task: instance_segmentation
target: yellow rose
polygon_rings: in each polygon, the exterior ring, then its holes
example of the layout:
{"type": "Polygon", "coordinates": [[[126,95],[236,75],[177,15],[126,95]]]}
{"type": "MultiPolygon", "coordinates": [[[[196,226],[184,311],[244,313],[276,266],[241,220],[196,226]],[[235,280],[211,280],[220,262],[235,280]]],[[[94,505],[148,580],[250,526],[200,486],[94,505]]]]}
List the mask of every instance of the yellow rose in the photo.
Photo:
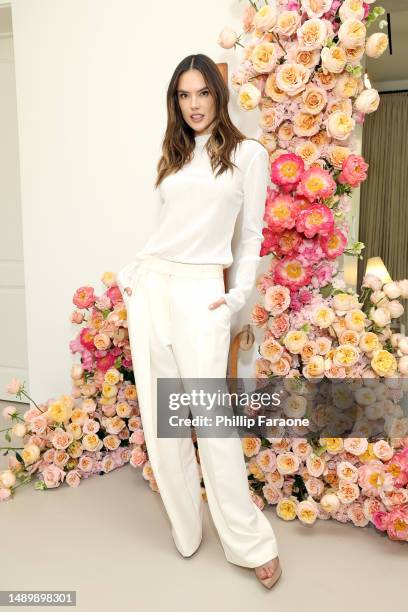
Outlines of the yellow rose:
{"type": "Polygon", "coordinates": [[[359,352],[358,348],[352,345],[348,344],[340,345],[335,349],[335,351],[333,359],[333,363],[338,367],[350,367],[354,365],[358,360],[359,356],[359,352]]]}
{"type": "Polygon", "coordinates": [[[118,390],[116,386],[115,385],[111,385],[107,383],[103,383],[102,388],[102,395],[106,398],[111,398],[116,397],[118,390]]]}
{"type": "Polygon", "coordinates": [[[282,519],[287,521],[295,519],[297,515],[296,511],[297,503],[292,499],[287,498],[283,498],[278,501],[276,508],[277,516],[282,519]]]}
{"type": "Polygon", "coordinates": [[[73,424],[82,425],[83,425],[85,421],[89,418],[87,413],[86,411],[79,408],[75,408],[77,409],[74,409],[71,415],[71,420],[73,424]]]}
{"type": "Polygon", "coordinates": [[[57,423],[67,422],[70,418],[72,413],[72,409],[68,406],[61,400],[56,400],[58,401],[52,402],[48,405],[47,415],[51,419],[57,423]]]}
{"type": "Polygon", "coordinates": [[[243,110],[252,110],[257,107],[261,97],[261,92],[257,87],[250,83],[245,83],[240,89],[238,95],[238,102],[240,106],[243,110]]]}
{"type": "Polygon", "coordinates": [[[111,385],[115,385],[120,381],[121,377],[121,375],[119,371],[115,368],[111,368],[106,371],[104,378],[104,381],[111,385]]]}
{"type": "Polygon", "coordinates": [[[296,354],[302,351],[303,347],[307,341],[307,336],[305,332],[301,330],[294,330],[288,332],[285,337],[284,342],[285,347],[292,353],[296,354]]]}
{"type": "Polygon", "coordinates": [[[82,440],[82,445],[84,450],[91,451],[95,451],[99,449],[99,448],[102,444],[102,442],[99,437],[95,434],[85,434],[82,440]]]}
{"type": "Polygon", "coordinates": [[[388,351],[383,349],[375,350],[371,362],[371,366],[374,371],[380,376],[391,376],[396,372],[397,368],[397,362],[394,356],[388,351]]]}
{"type": "Polygon", "coordinates": [[[33,444],[29,444],[22,450],[21,455],[25,465],[27,466],[32,464],[34,463],[39,459],[40,455],[40,449],[37,445],[33,444]]]}
{"type": "Polygon", "coordinates": [[[332,454],[336,454],[340,453],[343,449],[343,442],[342,438],[321,438],[319,443],[323,443],[326,447],[327,451],[332,454]]]}
{"type": "Polygon", "coordinates": [[[315,309],[312,313],[312,319],[315,324],[316,325],[321,328],[328,328],[332,324],[335,319],[335,315],[334,311],[330,308],[325,306],[322,306],[315,309]]]}

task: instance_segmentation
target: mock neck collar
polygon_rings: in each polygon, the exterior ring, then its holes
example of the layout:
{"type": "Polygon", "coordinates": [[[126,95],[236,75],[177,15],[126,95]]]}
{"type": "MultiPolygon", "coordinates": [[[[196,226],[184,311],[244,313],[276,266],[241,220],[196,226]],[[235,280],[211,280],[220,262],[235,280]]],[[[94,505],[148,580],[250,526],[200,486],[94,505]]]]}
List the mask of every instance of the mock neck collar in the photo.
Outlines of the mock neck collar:
{"type": "Polygon", "coordinates": [[[211,133],[208,133],[204,134],[199,134],[194,136],[196,145],[205,145],[205,144],[211,135],[211,133]]]}

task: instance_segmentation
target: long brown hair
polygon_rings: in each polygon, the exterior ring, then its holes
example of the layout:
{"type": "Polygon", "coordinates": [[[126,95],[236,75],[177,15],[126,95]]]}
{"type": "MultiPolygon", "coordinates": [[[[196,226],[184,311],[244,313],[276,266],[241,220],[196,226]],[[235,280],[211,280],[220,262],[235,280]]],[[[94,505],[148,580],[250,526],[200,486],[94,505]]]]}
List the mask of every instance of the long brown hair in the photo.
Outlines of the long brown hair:
{"type": "Polygon", "coordinates": [[[239,142],[248,138],[232,123],[228,112],[229,90],[215,62],[205,54],[194,54],[186,57],[177,66],[171,78],[167,92],[167,106],[168,120],[162,146],[162,155],[157,165],[157,176],[155,184],[156,189],[165,177],[181,169],[183,165],[191,160],[195,145],[195,135],[194,131],[183,118],[178,99],[177,88],[180,75],[187,70],[195,68],[201,72],[207,86],[215,101],[215,116],[212,132],[205,145],[210,156],[213,173],[218,168],[216,177],[236,165],[229,159],[239,142]]]}

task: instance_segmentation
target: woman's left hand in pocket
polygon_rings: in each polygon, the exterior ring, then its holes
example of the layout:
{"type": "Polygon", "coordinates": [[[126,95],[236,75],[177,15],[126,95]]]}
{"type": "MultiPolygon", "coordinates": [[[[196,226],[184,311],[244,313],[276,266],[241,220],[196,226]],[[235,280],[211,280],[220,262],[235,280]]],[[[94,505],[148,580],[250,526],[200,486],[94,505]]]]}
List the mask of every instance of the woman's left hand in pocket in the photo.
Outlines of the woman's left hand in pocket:
{"type": "Polygon", "coordinates": [[[220,299],[210,304],[209,307],[210,310],[213,310],[217,308],[223,304],[226,304],[226,302],[224,298],[220,298],[220,299]]]}

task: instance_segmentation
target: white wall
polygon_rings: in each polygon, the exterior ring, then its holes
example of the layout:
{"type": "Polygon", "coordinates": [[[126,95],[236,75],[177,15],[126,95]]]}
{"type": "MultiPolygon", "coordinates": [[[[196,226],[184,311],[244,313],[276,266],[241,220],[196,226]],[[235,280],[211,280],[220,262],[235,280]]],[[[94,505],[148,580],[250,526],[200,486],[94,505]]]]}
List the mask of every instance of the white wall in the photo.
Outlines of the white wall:
{"type": "MultiPolygon", "coordinates": [[[[215,42],[224,23],[239,29],[243,3],[213,0],[198,5],[188,0],[143,2],[132,0],[12,0],[16,72],[26,293],[29,388],[34,398],[40,402],[70,391],[69,371],[73,360],[67,345],[78,328],[69,323],[73,292],[81,285],[93,285],[97,293],[103,289],[98,279],[107,270],[116,271],[133,258],[133,254],[144,244],[153,227],[153,184],[160,145],[166,122],[165,94],[170,77],[177,63],[188,54],[201,52],[209,55],[217,62],[227,61],[231,71],[241,52],[223,51],[215,42]]],[[[246,114],[237,108],[233,92],[230,112],[233,120],[248,136],[257,136],[257,111],[246,114]]]]}

